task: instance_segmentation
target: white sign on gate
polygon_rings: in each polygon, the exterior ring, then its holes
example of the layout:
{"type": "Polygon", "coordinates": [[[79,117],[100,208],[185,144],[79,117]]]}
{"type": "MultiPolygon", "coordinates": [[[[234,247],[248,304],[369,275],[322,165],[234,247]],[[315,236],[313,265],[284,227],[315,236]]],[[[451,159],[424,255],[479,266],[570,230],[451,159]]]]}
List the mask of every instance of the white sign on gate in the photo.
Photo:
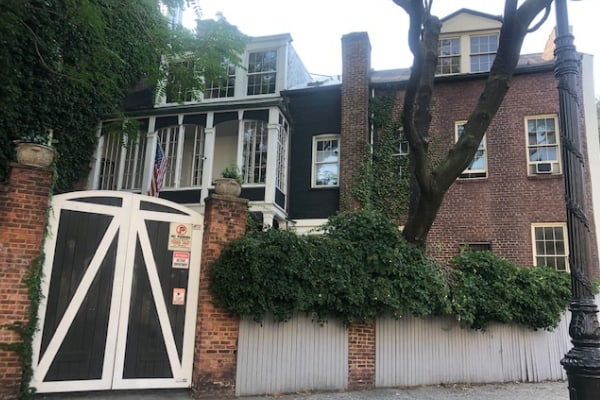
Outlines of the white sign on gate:
{"type": "Polygon", "coordinates": [[[189,269],[190,256],[190,252],[184,251],[174,251],[173,254],[172,264],[172,268],[177,269],[189,269]]]}
{"type": "Polygon", "coordinates": [[[191,250],[192,234],[192,224],[172,222],[170,225],[169,234],[168,250],[182,250],[187,251],[191,250]]]}

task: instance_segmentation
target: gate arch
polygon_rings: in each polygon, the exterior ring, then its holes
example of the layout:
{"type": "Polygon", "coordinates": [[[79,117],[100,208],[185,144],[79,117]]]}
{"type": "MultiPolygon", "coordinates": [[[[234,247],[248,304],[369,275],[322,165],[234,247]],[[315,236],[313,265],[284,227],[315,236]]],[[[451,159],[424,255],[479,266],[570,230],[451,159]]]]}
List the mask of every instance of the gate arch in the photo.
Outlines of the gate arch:
{"type": "Polygon", "coordinates": [[[39,328],[34,338],[32,386],[39,392],[53,392],[145,388],[174,388],[189,387],[191,382],[203,225],[202,215],[184,206],[161,199],[126,192],[108,191],[83,191],[54,196],[51,205],[41,287],[43,296],[39,309],[39,328]]]}

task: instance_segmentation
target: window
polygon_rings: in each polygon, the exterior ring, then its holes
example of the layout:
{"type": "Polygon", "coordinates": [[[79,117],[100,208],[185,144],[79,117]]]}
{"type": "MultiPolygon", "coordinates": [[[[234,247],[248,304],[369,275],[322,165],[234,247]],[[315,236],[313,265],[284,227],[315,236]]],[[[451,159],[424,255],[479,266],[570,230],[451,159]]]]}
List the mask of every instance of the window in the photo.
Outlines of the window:
{"type": "Polygon", "coordinates": [[[141,190],[144,170],[146,138],[144,134],[140,133],[136,138],[128,140],[126,136],[114,133],[107,133],[103,135],[99,179],[99,190],[141,190]]]}
{"type": "Polygon", "coordinates": [[[438,54],[439,56],[436,74],[449,74],[460,73],[460,62],[461,58],[460,49],[460,38],[449,38],[447,39],[440,39],[438,46],[438,54]]]}
{"type": "Polygon", "coordinates": [[[461,250],[466,251],[490,251],[492,250],[491,243],[489,242],[464,242],[466,243],[461,243],[460,248],[461,250]]]}
{"type": "Polygon", "coordinates": [[[401,137],[396,151],[392,153],[392,158],[393,156],[396,161],[397,159],[398,175],[401,179],[405,173],[404,170],[408,170],[408,158],[410,150],[409,142],[404,138],[402,131],[400,133],[401,137]]]}
{"type": "Polygon", "coordinates": [[[285,192],[286,188],[287,157],[287,147],[289,131],[287,122],[285,122],[280,128],[278,135],[277,152],[277,162],[276,181],[275,183],[277,188],[283,192],[285,192]]]}
{"type": "Polygon", "coordinates": [[[203,127],[195,125],[180,125],[159,129],[157,139],[164,152],[167,163],[162,189],[172,189],[194,187],[201,186],[202,182],[203,161],[204,149],[204,131],[203,127]]]}
{"type": "Polygon", "coordinates": [[[268,51],[249,53],[249,60],[247,77],[248,81],[247,88],[247,95],[258,95],[275,93],[276,81],[277,59],[277,50],[270,50],[268,51]]]}
{"type": "Polygon", "coordinates": [[[167,77],[165,89],[166,103],[185,102],[190,102],[197,99],[197,91],[192,87],[190,87],[194,77],[194,67],[192,63],[187,61],[183,62],[179,62],[169,65],[169,71],[176,73],[180,80],[177,81],[173,78],[174,74],[170,73],[167,77]]]}
{"type": "MultiPolygon", "coordinates": [[[[487,160],[486,137],[485,133],[474,156],[470,164],[463,172],[459,177],[465,179],[476,178],[487,178],[487,160]]],[[[464,125],[467,121],[455,122],[455,139],[457,142],[464,132],[464,125]]]]}
{"type": "Polygon", "coordinates": [[[268,133],[266,122],[258,120],[249,120],[244,122],[243,151],[243,164],[242,169],[243,183],[250,184],[258,184],[265,183],[267,163],[268,133]]]}
{"type": "Polygon", "coordinates": [[[557,129],[557,119],[553,116],[543,116],[539,117],[532,117],[526,118],[527,143],[528,159],[528,175],[551,174],[560,174],[559,149],[559,139],[557,129]]]}
{"type": "Polygon", "coordinates": [[[331,187],[339,185],[339,135],[321,135],[313,138],[313,157],[312,180],[312,187],[331,187]]]}
{"type": "Polygon", "coordinates": [[[562,271],[568,271],[568,244],[566,238],[566,224],[562,223],[554,224],[536,224],[532,225],[533,257],[534,265],[539,266],[547,266],[562,271]]]}
{"type": "Polygon", "coordinates": [[[224,67],[226,70],[227,78],[220,81],[213,81],[207,84],[204,94],[204,99],[215,99],[220,98],[233,97],[235,93],[235,86],[236,70],[235,65],[229,62],[225,62],[224,67]]]}
{"type": "Polygon", "coordinates": [[[492,35],[476,36],[470,36],[470,72],[485,72],[490,71],[492,65],[498,48],[498,37],[497,33],[492,35]]]}

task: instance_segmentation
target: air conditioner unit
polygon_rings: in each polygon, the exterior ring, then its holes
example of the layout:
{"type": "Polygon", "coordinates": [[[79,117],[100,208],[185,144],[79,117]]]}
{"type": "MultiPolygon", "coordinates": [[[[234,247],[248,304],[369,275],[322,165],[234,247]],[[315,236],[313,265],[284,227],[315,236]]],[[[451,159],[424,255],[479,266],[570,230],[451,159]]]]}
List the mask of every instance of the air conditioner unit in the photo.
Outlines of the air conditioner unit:
{"type": "Polygon", "coordinates": [[[536,167],[536,173],[539,174],[551,174],[553,171],[553,164],[551,163],[537,163],[535,169],[536,167]]]}

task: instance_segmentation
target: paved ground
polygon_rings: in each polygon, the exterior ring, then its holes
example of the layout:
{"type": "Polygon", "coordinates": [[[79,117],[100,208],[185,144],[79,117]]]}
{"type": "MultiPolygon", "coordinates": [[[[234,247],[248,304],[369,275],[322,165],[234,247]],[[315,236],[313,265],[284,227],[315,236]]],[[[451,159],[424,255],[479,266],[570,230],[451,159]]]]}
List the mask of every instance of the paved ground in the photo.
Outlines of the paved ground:
{"type": "MultiPolygon", "coordinates": [[[[304,393],[278,396],[259,396],[243,397],[239,400],[266,400],[270,399],[285,400],[460,400],[569,400],[567,382],[559,382],[498,384],[473,386],[469,385],[434,386],[411,388],[397,388],[362,391],[308,394],[304,393]]],[[[52,396],[37,394],[37,399],[102,400],[189,400],[191,397],[188,391],[131,391],[125,392],[74,394],[52,395],[52,396]]]]}

